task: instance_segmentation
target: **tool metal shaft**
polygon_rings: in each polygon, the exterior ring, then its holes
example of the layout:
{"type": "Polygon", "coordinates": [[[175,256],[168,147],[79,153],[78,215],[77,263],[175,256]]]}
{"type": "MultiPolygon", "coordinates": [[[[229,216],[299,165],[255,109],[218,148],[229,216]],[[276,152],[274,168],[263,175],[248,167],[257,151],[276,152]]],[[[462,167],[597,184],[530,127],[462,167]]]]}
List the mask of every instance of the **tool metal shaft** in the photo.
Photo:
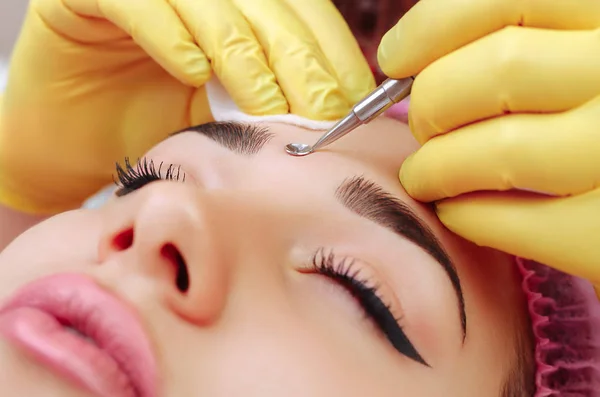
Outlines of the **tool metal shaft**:
{"type": "Polygon", "coordinates": [[[318,140],[312,147],[311,153],[333,142],[344,136],[359,126],[370,122],[384,112],[394,104],[399,102],[410,94],[414,78],[410,77],[402,80],[388,79],[364,99],[354,106],[351,112],[318,140]]]}

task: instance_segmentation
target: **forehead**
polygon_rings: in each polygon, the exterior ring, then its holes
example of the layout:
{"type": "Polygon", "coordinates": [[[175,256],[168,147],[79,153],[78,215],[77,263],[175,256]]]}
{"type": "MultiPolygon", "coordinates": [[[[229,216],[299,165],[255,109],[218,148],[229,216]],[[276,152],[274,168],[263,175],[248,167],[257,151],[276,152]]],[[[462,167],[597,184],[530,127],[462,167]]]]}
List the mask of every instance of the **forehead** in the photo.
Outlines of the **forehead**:
{"type": "Polygon", "coordinates": [[[382,117],[375,121],[354,131],[331,145],[315,153],[305,157],[293,157],[285,153],[284,146],[292,142],[313,144],[325,131],[311,131],[300,127],[276,123],[255,124],[267,130],[272,136],[259,153],[251,156],[243,156],[231,152],[198,133],[190,132],[178,135],[163,142],[148,153],[149,157],[156,160],[173,163],[181,163],[183,170],[190,171],[200,168],[204,169],[203,178],[214,179],[217,173],[231,181],[237,176],[248,180],[253,171],[260,171],[263,178],[279,180],[293,178],[299,186],[309,177],[311,186],[316,187],[348,177],[360,175],[373,180],[392,193],[407,198],[398,181],[397,174],[402,163],[407,156],[416,150],[418,146],[406,125],[382,117]]]}
{"type": "MultiPolygon", "coordinates": [[[[398,122],[384,117],[381,117],[369,124],[362,126],[330,145],[304,158],[317,161],[338,162],[352,162],[369,168],[373,171],[390,175],[396,174],[403,161],[420,146],[413,138],[407,125],[398,122]]],[[[313,144],[325,131],[309,131],[304,129],[277,124],[270,124],[268,128],[276,134],[270,145],[282,146],[292,142],[313,144]]]]}
{"type": "Polygon", "coordinates": [[[398,170],[405,159],[419,147],[406,125],[384,117],[380,117],[367,125],[361,127],[316,153],[303,157],[292,157],[283,149],[289,142],[313,144],[325,131],[313,131],[290,125],[278,123],[253,124],[267,130],[272,136],[259,153],[249,156],[234,153],[197,132],[187,132],[168,139],[157,146],[148,153],[148,157],[156,162],[180,165],[188,178],[196,178],[199,185],[209,189],[260,190],[269,191],[282,199],[300,195],[308,200],[325,203],[334,197],[333,192],[345,179],[361,176],[376,183],[412,208],[435,228],[439,223],[429,207],[412,200],[400,185],[398,178],[398,170]]]}

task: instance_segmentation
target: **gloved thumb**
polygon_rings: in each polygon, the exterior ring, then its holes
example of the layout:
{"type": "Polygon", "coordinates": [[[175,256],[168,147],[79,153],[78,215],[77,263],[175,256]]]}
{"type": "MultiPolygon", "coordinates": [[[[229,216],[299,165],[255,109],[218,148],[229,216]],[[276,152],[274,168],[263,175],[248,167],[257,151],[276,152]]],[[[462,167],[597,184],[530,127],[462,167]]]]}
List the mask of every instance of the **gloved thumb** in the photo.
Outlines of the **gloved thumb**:
{"type": "MultiPolygon", "coordinates": [[[[385,34],[378,49],[378,63],[384,73],[393,78],[401,78],[416,75],[433,62],[443,56],[463,46],[500,28],[514,17],[516,23],[518,15],[516,12],[502,12],[491,15],[489,2],[465,0],[420,0],[406,13],[392,29],[385,34]]],[[[510,10],[511,7],[501,7],[502,11],[510,10]]]]}
{"type": "Polygon", "coordinates": [[[565,0],[549,0],[533,2],[525,2],[518,0],[490,0],[484,1],[462,0],[419,0],[382,39],[378,52],[379,65],[385,74],[393,78],[403,78],[416,75],[436,60],[491,33],[510,25],[517,26],[522,25],[550,29],[594,29],[598,27],[597,12],[599,6],[597,1],[585,0],[570,1],[567,6],[565,0]]]}

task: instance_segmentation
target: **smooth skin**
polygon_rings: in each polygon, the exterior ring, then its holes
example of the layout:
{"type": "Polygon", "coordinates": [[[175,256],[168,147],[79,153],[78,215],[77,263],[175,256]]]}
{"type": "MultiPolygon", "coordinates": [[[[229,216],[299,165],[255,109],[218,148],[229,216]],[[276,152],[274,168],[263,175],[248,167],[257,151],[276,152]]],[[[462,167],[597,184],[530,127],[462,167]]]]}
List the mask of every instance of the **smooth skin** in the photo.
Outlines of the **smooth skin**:
{"type": "Polygon", "coordinates": [[[32,0],[12,58],[7,89],[0,105],[0,203],[19,211],[36,214],[51,214],[74,208],[103,185],[110,183],[113,161],[126,155],[136,158],[174,131],[212,120],[204,85],[212,76],[217,76],[241,110],[252,115],[294,114],[313,119],[333,120],[342,117],[353,104],[374,88],[375,82],[369,67],[347,25],[330,0],[32,0]],[[42,167],[53,172],[42,175],[37,171],[42,167]]]}
{"type": "Polygon", "coordinates": [[[593,0],[546,0],[542,1],[500,0],[420,0],[383,39],[379,51],[379,61],[385,73],[397,78],[418,74],[413,87],[409,119],[412,132],[423,147],[403,165],[399,177],[410,196],[422,202],[435,202],[437,215],[450,230],[475,243],[534,260],[587,279],[600,287],[600,245],[597,240],[600,230],[600,135],[598,127],[600,123],[600,2],[593,0]]]}
{"type": "MultiPolygon", "coordinates": [[[[495,397],[514,362],[515,335],[528,326],[514,258],[491,249],[478,247],[452,234],[441,225],[430,207],[410,199],[394,174],[404,159],[419,147],[406,125],[382,117],[319,153],[303,158],[290,157],[282,150],[288,142],[312,142],[318,133],[280,124],[266,125],[275,136],[258,155],[241,156],[194,132],[179,134],[157,145],[146,156],[156,162],[179,164],[186,175],[186,182],[158,181],[124,197],[113,199],[101,209],[72,211],[53,217],[24,233],[0,255],[0,301],[28,282],[50,274],[72,272],[86,274],[133,306],[139,313],[156,349],[162,375],[162,397],[200,396],[297,397],[364,396],[420,396],[495,397]],[[411,208],[431,227],[454,261],[464,290],[468,327],[464,344],[454,290],[440,266],[415,244],[341,206],[333,193],[344,179],[358,175],[373,180],[411,208]],[[353,257],[363,273],[382,286],[381,293],[430,367],[415,362],[396,351],[366,317],[352,296],[342,287],[324,276],[302,272],[319,246],[332,250],[340,257],[353,257]],[[185,295],[176,288],[172,263],[159,253],[165,243],[175,244],[187,260],[191,288],[185,295]],[[133,227],[134,246],[120,248],[113,244],[116,235],[133,227]]],[[[0,340],[0,377],[4,391],[11,395],[80,397],[87,395],[56,377],[5,341],[0,340]]]]}

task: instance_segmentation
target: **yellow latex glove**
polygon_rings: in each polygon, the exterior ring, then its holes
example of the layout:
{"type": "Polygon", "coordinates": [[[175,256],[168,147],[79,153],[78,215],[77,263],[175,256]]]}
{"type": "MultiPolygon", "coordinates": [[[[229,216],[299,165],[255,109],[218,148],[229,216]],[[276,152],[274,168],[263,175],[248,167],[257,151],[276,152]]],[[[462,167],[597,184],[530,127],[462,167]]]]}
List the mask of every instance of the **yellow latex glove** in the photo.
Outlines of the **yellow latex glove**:
{"type": "Polygon", "coordinates": [[[409,118],[412,131],[423,147],[404,164],[400,172],[401,182],[412,197],[425,202],[435,201],[439,218],[452,231],[476,243],[547,264],[563,271],[589,279],[598,287],[600,280],[600,0],[554,0],[532,1],[510,0],[422,0],[384,37],[379,50],[379,61],[385,73],[398,78],[419,74],[414,83],[409,118]],[[518,191],[512,189],[544,192],[558,197],[518,191]]]}
{"type": "Polygon", "coordinates": [[[242,110],[252,114],[277,114],[291,112],[313,119],[335,119],[345,114],[351,106],[375,86],[369,67],[347,25],[329,0],[32,0],[12,61],[7,88],[0,111],[0,203],[24,212],[51,213],[79,206],[85,198],[110,181],[115,161],[127,155],[135,158],[173,131],[212,120],[203,86],[211,75],[211,67],[242,110]]]}

